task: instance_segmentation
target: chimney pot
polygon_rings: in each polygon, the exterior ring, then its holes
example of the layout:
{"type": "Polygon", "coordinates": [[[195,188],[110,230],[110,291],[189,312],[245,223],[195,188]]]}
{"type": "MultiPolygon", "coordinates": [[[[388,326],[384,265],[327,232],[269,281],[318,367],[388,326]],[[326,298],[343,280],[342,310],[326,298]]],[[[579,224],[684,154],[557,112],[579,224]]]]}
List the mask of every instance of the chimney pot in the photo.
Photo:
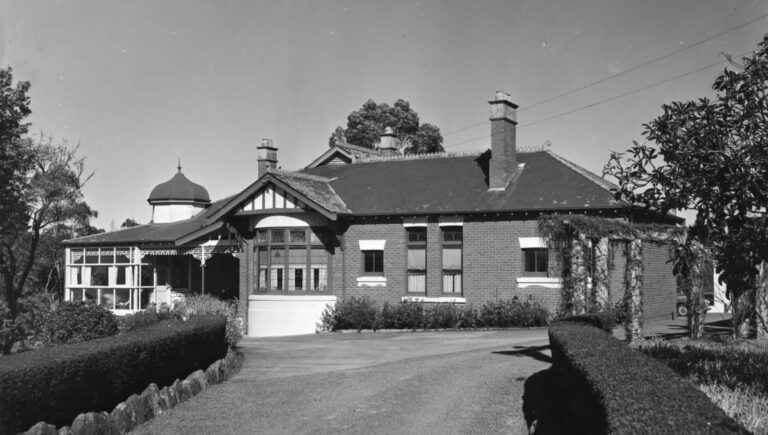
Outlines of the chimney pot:
{"type": "Polygon", "coordinates": [[[398,141],[391,127],[386,127],[384,132],[380,138],[379,149],[383,156],[394,156],[399,154],[399,147],[398,141]]]}

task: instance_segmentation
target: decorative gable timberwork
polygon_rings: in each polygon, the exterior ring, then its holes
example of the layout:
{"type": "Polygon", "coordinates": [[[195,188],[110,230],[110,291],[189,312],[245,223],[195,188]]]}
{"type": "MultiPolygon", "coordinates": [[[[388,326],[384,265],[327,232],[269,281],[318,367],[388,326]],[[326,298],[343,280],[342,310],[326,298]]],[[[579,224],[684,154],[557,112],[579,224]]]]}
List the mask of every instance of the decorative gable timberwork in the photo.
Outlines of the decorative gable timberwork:
{"type": "Polygon", "coordinates": [[[238,211],[246,212],[251,211],[278,209],[289,209],[306,208],[307,206],[300,200],[282,189],[276,187],[271,185],[268,185],[251,197],[246,200],[243,205],[238,211]]]}

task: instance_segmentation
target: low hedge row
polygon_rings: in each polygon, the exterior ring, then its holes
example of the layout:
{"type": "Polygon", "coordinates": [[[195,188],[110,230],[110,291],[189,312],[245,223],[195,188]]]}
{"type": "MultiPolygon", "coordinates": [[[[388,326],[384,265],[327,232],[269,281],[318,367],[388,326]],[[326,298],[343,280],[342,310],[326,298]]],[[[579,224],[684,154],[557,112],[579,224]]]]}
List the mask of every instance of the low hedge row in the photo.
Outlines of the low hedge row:
{"type": "Polygon", "coordinates": [[[59,426],[70,423],[78,413],[93,411],[108,411],[131,394],[139,393],[149,384],[168,385],[194,371],[205,368],[226,354],[225,319],[217,316],[195,316],[184,322],[163,322],[117,336],[37,350],[4,357],[0,372],[0,433],[16,433],[41,420],[59,426]]]}
{"type": "Polygon", "coordinates": [[[709,400],[706,395],[663,364],[629,348],[623,343],[600,330],[583,322],[554,322],[549,331],[554,373],[561,393],[556,420],[567,423],[567,433],[702,433],[719,434],[748,432],[709,400]]]}
{"type": "Polygon", "coordinates": [[[386,302],[380,310],[373,301],[366,297],[350,297],[341,299],[333,305],[329,305],[322,314],[320,323],[316,326],[318,331],[334,331],[354,329],[359,331],[363,329],[444,329],[490,327],[529,327],[544,326],[548,324],[549,314],[545,306],[533,298],[489,301],[482,305],[479,310],[470,305],[459,305],[451,303],[429,303],[402,301],[394,304],[386,302]]]}

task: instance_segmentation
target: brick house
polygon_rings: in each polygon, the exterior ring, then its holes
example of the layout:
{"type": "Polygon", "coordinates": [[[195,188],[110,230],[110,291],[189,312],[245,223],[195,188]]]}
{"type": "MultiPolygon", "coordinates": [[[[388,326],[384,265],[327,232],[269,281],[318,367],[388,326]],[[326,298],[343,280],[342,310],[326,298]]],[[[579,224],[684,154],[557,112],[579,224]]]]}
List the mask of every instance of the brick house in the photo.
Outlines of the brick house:
{"type": "MultiPolygon", "coordinates": [[[[559,305],[561,284],[557,267],[537,229],[541,214],[585,214],[624,219],[649,218],[613,198],[610,183],[548,150],[519,150],[516,144],[516,105],[501,91],[490,101],[491,149],[481,153],[401,156],[394,136],[387,130],[376,150],[343,144],[331,147],[302,170],[290,172],[277,170],[277,148],[267,139],[258,148],[258,170],[255,181],[236,195],[211,203],[206,190],[179,172],[170,180],[155,187],[148,200],[153,208],[153,221],[146,225],[66,241],[66,300],[94,300],[120,313],[140,310],[150,303],[170,302],[186,293],[213,293],[228,298],[236,296],[250,336],[312,333],[324,306],[346,296],[366,296],[380,303],[406,300],[480,305],[490,299],[534,296],[545,303],[553,314],[559,305]]],[[[645,318],[668,316],[675,308],[675,284],[665,247],[645,246],[645,318]]],[[[614,301],[623,288],[623,255],[616,253],[611,281],[614,301]]],[[[664,217],[655,220],[674,222],[674,218],[664,217]]]]}

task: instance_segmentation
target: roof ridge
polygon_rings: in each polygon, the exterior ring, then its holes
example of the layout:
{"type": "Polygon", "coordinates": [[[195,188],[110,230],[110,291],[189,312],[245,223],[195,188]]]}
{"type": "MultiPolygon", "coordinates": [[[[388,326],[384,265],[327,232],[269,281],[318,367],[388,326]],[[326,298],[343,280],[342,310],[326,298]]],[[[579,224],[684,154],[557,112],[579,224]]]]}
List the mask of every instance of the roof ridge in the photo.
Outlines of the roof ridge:
{"type": "Polygon", "coordinates": [[[328,183],[333,180],[330,178],[312,174],[305,173],[301,171],[290,171],[279,169],[272,168],[268,168],[268,172],[279,176],[281,175],[286,176],[306,179],[311,181],[315,181],[328,183]]]}
{"type": "Polygon", "coordinates": [[[346,143],[340,144],[335,145],[342,148],[348,147],[354,150],[365,152],[373,154],[380,154],[379,150],[373,148],[369,148],[345,142],[346,143]]]}
{"type": "Polygon", "coordinates": [[[467,150],[469,151],[445,152],[427,153],[403,155],[383,156],[379,156],[359,159],[356,163],[363,163],[385,161],[401,161],[426,159],[445,158],[461,157],[479,155],[487,150],[467,150]]]}
{"type": "Polygon", "coordinates": [[[580,166],[549,150],[545,152],[570,169],[591,181],[612,194],[614,189],[618,189],[617,185],[580,166]]]}

